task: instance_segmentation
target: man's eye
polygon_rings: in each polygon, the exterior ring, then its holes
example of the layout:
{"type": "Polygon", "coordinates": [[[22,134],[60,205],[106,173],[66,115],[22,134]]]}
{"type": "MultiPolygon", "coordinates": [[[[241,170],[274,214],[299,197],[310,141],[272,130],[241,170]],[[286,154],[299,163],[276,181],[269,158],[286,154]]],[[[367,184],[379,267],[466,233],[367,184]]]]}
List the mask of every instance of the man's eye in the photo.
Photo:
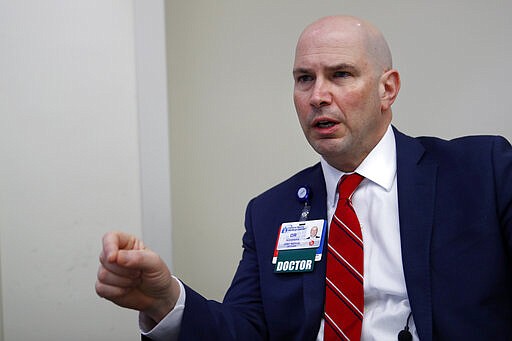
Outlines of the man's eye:
{"type": "Polygon", "coordinates": [[[352,75],[348,72],[344,71],[336,71],[334,74],[334,78],[346,78],[351,76],[352,75]]]}
{"type": "Polygon", "coordinates": [[[303,83],[308,82],[313,80],[313,77],[309,75],[302,75],[297,77],[297,82],[299,83],[303,83]]]}

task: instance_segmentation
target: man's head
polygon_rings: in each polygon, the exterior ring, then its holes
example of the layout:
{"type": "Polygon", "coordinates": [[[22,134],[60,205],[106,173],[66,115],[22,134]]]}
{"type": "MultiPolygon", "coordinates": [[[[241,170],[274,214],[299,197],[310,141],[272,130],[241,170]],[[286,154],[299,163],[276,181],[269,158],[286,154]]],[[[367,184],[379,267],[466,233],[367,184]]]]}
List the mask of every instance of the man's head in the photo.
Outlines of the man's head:
{"type": "Polygon", "coordinates": [[[310,230],[310,237],[312,238],[316,237],[318,232],[318,228],[317,226],[313,226],[310,230]]]}
{"type": "Polygon", "coordinates": [[[400,86],[399,73],[392,68],[391,54],[384,38],[380,32],[370,24],[358,18],[346,16],[333,16],[320,19],[307,27],[302,33],[297,44],[293,73],[295,82],[294,91],[294,102],[302,128],[308,141],[316,151],[324,157],[329,164],[343,171],[353,171],[376,145],[384,134],[392,118],[391,106],[397,96],[400,86]]]}

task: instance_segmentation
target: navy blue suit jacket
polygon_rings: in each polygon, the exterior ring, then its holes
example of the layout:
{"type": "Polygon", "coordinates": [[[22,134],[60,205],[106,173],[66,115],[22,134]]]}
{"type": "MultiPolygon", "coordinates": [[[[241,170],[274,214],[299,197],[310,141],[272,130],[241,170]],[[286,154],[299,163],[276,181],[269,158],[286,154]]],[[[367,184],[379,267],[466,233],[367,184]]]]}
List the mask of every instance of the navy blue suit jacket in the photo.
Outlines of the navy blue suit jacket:
{"type": "MultiPolygon", "coordinates": [[[[408,294],[417,330],[421,340],[512,340],[512,148],[505,139],[497,137],[468,137],[447,141],[435,138],[412,138],[395,131],[397,154],[397,177],[402,258],[408,294]]],[[[207,300],[186,286],[186,304],[179,340],[315,340],[323,313],[325,278],[325,258],[316,264],[312,273],[274,274],[272,259],[278,228],[282,222],[298,221],[303,205],[295,199],[297,189],[304,184],[310,186],[312,194],[310,219],[326,219],[326,188],[321,168],[318,164],[301,172],[252,200],[247,207],[242,258],[235,276],[222,304],[207,300]]]]}

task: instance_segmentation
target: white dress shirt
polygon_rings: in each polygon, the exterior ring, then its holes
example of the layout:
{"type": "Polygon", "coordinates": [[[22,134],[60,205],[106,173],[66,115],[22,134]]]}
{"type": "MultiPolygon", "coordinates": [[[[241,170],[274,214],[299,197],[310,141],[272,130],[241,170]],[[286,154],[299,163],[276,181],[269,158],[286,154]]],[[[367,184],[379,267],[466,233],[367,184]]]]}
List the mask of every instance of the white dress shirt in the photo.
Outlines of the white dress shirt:
{"type": "MultiPolygon", "coordinates": [[[[402,264],[399,224],[396,170],[396,153],[395,140],[391,125],[381,140],[354,172],[366,177],[353,194],[352,203],[361,225],[364,245],[364,314],[361,341],[395,341],[399,332],[404,328],[410,309],[402,264]]],[[[177,306],[158,325],[153,327],[141,314],[139,321],[142,333],[154,340],[176,340],[178,335],[185,302],[185,290],[180,282],[181,291],[177,306]]],[[[325,178],[327,194],[327,213],[329,224],[335,211],[337,203],[337,184],[344,173],[334,168],[322,159],[321,164],[325,178]]],[[[418,338],[412,317],[408,325],[415,341],[418,338]]],[[[323,341],[323,320],[318,334],[317,341],[323,341]]]]}

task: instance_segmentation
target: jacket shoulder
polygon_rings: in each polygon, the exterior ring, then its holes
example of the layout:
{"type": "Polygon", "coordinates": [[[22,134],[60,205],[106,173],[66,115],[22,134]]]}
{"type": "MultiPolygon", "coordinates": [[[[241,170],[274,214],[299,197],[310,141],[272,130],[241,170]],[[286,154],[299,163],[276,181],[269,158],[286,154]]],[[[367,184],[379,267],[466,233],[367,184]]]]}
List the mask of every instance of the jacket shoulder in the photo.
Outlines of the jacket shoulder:
{"type": "Polygon", "coordinates": [[[460,164],[489,162],[494,158],[509,158],[512,153],[512,148],[509,141],[501,136],[479,135],[469,136],[460,137],[449,140],[434,137],[422,136],[415,139],[424,147],[426,152],[425,156],[434,158],[442,164],[446,163],[449,164],[453,162],[460,164]]]}

